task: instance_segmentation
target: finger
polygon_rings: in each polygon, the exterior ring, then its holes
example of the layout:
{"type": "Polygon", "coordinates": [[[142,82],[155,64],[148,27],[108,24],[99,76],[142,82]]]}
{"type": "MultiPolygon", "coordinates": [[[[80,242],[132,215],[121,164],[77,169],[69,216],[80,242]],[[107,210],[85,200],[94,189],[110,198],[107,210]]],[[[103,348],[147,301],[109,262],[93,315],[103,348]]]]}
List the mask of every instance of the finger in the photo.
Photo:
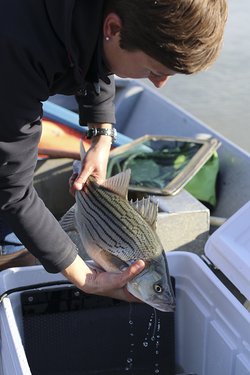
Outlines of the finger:
{"type": "Polygon", "coordinates": [[[72,174],[70,178],[69,179],[69,185],[72,186],[78,175],[76,174],[72,174]]]}
{"type": "Polygon", "coordinates": [[[81,173],[78,176],[75,181],[73,185],[73,188],[76,190],[82,190],[83,186],[86,182],[89,176],[93,173],[93,168],[91,167],[87,167],[86,165],[82,165],[83,169],[81,173]]]}
{"type": "Polygon", "coordinates": [[[82,190],[85,183],[90,174],[86,175],[87,174],[80,174],[75,180],[72,186],[73,189],[78,190],[82,190]]]}
{"type": "Polygon", "coordinates": [[[131,280],[143,270],[145,266],[145,262],[143,260],[139,260],[134,263],[128,268],[124,271],[122,272],[121,276],[123,281],[126,283],[131,280]]]}
{"type": "Polygon", "coordinates": [[[81,178],[78,178],[78,179],[74,181],[74,183],[72,187],[73,190],[78,190],[78,191],[82,190],[85,182],[85,179],[81,178]]]}
{"type": "Polygon", "coordinates": [[[73,188],[73,184],[74,184],[76,177],[77,179],[77,174],[73,174],[69,179],[68,184],[69,182],[69,191],[72,196],[76,195],[75,194],[75,189],[73,188]]]}

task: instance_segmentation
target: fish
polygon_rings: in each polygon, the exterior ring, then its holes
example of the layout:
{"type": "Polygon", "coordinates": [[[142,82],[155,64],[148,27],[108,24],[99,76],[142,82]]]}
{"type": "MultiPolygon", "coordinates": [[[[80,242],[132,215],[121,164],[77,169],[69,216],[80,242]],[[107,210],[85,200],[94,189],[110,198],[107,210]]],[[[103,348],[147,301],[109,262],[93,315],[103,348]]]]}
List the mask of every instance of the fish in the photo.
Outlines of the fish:
{"type": "Polygon", "coordinates": [[[127,288],[130,293],[143,302],[161,311],[172,313],[175,309],[175,298],[168,267],[166,255],[160,240],[156,232],[156,225],[158,210],[158,205],[149,198],[133,201],[127,200],[131,170],[129,169],[105,180],[102,184],[98,184],[93,176],[89,177],[82,190],[75,193],[75,203],[60,220],[60,224],[65,231],[77,233],[80,238],[77,242],[81,242],[90,259],[107,272],[120,272],[137,260],[142,259],[147,266],[127,284],[127,288]]]}

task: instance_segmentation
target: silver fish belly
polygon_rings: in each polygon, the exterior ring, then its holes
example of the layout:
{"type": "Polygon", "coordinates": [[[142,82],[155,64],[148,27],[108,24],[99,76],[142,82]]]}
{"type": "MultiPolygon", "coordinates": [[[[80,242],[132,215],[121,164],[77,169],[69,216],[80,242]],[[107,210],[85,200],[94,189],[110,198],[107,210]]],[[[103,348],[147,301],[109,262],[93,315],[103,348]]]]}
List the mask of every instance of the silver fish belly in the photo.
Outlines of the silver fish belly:
{"type": "Polygon", "coordinates": [[[119,272],[136,260],[143,259],[146,263],[145,269],[127,284],[129,292],[146,303],[162,311],[173,311],[175,307],[175,301],[168,269],[166,256],[156,232],[157,205],[148,199],[135,202],[128,202],[127,196],[130,174],[130,169],[106,180],[103,185],[98,185],[93,178],[89,178],[82,191],[76,193],[76,203],[69,213],[62,218],[61,225],[66,230],[74,227],[78,232],[85,249],[89,256],[107,272],[119,272]]]}

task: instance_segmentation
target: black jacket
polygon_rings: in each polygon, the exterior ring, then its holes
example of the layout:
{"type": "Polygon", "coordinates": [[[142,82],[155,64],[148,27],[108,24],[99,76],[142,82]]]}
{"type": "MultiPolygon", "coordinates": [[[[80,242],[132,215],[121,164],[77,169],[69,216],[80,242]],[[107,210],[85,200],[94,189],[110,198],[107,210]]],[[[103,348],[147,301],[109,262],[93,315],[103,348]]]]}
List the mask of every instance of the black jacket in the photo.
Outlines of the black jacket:
{"type": "Polygon", "coordinates": [[[77,254],[77,248],[61,228],[57,221],[39,198],[33,187],[33,175],[37,159],[37,148],[41,133],[42,102],[47,100],[49,96],[58,93],[69,95],[77,95],[80,113],[80,123],[95,122],[115,122],[113,105],[114,89],[113,76],[109,76],[102,60],[102,28],[103,0],[0,0],[0,163],[0,214],[11,226],[24,245],[37,257],[49,272],[59,272],[72,263],[77,254]],[[98,95],[98,84],[101,91],[98,95]]]}

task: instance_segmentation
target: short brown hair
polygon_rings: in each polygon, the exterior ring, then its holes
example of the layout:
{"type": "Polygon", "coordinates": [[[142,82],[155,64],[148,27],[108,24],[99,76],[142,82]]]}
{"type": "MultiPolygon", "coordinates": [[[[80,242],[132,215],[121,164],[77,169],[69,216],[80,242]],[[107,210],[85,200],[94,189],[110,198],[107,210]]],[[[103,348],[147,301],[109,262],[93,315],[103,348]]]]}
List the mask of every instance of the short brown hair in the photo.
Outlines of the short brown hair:
{"type": "Polygon", "coordinates": [[[189,74],[204,70],[214,62],[218,55],[222,44],[225,25],[227,17],[227,4],[226,0],[107,0],[107,5],[106,12],[115,12],[122,20],[121,38],[120,43],[121,48],[131,51],[138,50],[142,51],[170,69],[180,73],[189,74]]]}

